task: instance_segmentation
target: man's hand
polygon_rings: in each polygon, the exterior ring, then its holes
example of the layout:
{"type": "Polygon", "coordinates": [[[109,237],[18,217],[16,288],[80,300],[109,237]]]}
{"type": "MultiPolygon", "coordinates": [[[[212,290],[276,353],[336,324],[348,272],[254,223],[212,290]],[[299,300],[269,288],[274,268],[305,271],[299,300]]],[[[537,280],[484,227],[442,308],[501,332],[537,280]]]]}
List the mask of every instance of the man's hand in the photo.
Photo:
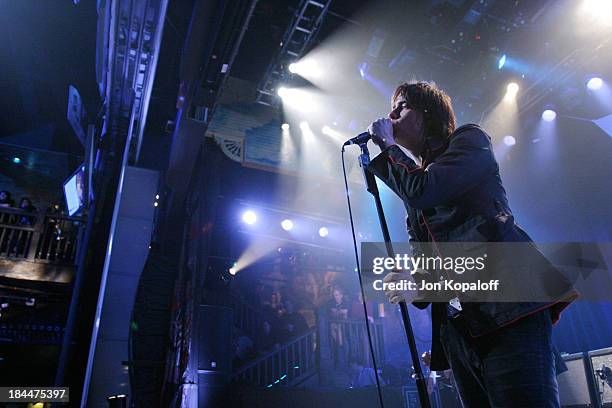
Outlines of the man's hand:
{"type": "Polygon", "coordinates": [[[375,121],[368,126],[368,131],[372,137],[372,141],[381,148],[381,150],[386,148],[389,146],[396,144],[393,133],[393,127],[392,120],[387,118],[380,118],[375,121]]]}
{"type": "MultiPolygon", "coordinates": [[[[404,301],[407,303],[411,303],[418,300],[419,294],[418,290],[395,290],[385,289],[385,292],[388,298],[390,303],[399,303],[400,301],[404,301]]],[[[415,282],[413,278],[410,273],[406,272],[390,272],[384,277],[383,282],[386,283],[397,283],[403,280],[415,282]]]]}

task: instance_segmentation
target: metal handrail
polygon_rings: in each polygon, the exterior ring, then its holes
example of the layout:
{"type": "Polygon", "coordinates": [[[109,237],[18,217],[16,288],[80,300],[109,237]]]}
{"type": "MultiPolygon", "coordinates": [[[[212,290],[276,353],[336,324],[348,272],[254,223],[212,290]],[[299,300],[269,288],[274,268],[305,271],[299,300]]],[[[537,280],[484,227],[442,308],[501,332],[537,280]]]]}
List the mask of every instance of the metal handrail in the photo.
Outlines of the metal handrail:
{"type": "Polygon", "coordinates": [[[84,223],[84,218],[40,211],[25,211],[18,208],[0,207],[0,258],[2,258],[69,263],[73,262],[76,250],[80,228],[84,223]],[[18,223],[24,217],[28,217],[31,225],[18,223]]]}
{"type": "Polygon", "coordinates": [[[314,337],[316,330],[313,328],[277,349],[270,352],[258,358],[244,366],[234,373],[232,377],[234,381],[242,381],[256,385],[264,386],[268,387],[292,385],[316,371],[316,363],[314,345],[314,337]]]}
{"type": "MultiPolygon", "coordinates": [[[[357,360],[362,364],[368,365],[372,364],[367,335],[365,321],[361,319],[326,319],[326,331],[328,338],[326,344],[329,344],[332,354],[332,358],[335,362],[336,368],[342,368],[337,365],[344,365],[348,367],[350,360],[357,360]]],[[[383,324],[380,320],[372,320],[368,322],[371,328],[371,332],[374,351],[377,361],[384,361],[385,355],[383,324]]]]}

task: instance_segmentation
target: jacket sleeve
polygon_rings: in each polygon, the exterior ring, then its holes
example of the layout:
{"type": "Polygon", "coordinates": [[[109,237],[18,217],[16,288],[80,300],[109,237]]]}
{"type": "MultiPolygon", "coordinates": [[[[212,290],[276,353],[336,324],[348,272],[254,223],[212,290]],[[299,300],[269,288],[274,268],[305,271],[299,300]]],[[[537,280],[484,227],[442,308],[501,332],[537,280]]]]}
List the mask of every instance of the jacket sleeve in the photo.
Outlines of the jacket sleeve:
{"type": "Polygon", "coordinates": [[[493,155],[489,138],[480,128],[472,128],[452,135],[448,148],[430,165],[425,169],[419,166],[395,145],[388,147],[372,160],[367,169],[380,179],[406,203],[414,208],[428,208],[447,203],[458,197],[480,183],[484,176],[496,169],[496,162],[493,155]]]}

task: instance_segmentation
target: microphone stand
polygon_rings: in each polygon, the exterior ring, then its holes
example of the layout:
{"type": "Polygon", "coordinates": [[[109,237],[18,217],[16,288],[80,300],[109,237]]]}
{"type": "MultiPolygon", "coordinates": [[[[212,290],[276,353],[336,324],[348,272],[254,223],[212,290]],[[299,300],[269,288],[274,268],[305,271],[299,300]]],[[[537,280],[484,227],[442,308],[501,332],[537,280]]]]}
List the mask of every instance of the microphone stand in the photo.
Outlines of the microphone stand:
{"type": "MultiPolygon", "coordinates": [[[[359,163],[362,170],[367,190],[374,198],[377,212],[382,231],[388,257],[395,258],[395,255],[385,217],[381,200],[374,175],[366,169],[370,162],[370,158],[367,146],[367,142],[359,144],[361,151],[359,158],[359,163]]],[[[420,363],[414,335],[409,316],[407,305],[405,301],[401,301],[399,304],[403,323],[407,339],[414,369],[417,387],[421,408],[431,408],[426,383],[420,363]]]]}

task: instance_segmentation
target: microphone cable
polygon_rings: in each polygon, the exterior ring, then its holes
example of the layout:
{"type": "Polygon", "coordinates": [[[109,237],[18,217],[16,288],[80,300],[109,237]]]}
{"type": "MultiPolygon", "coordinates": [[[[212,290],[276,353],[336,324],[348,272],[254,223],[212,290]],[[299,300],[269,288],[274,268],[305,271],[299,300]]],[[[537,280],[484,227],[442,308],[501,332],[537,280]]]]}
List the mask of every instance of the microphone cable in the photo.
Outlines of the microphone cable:
{"type": "MultiPolygon", "coordinates": [[[[366,299],[361,272],[360,264],[354,225],[349,189],[344,156],[345,150],[343,145],[341,151],[341,157],[344,182],[348,208],[355,258],[356,262],[360,288],[362,297],[362,302],[369,348],[372,360],[373,369],[375,374],[376,385],[380,406],[382,408],[384,407],[382,392],[378,370],[368,318],[366,299]]],[[[367,171],[365,168],[363,171],[367,171]]]]}

